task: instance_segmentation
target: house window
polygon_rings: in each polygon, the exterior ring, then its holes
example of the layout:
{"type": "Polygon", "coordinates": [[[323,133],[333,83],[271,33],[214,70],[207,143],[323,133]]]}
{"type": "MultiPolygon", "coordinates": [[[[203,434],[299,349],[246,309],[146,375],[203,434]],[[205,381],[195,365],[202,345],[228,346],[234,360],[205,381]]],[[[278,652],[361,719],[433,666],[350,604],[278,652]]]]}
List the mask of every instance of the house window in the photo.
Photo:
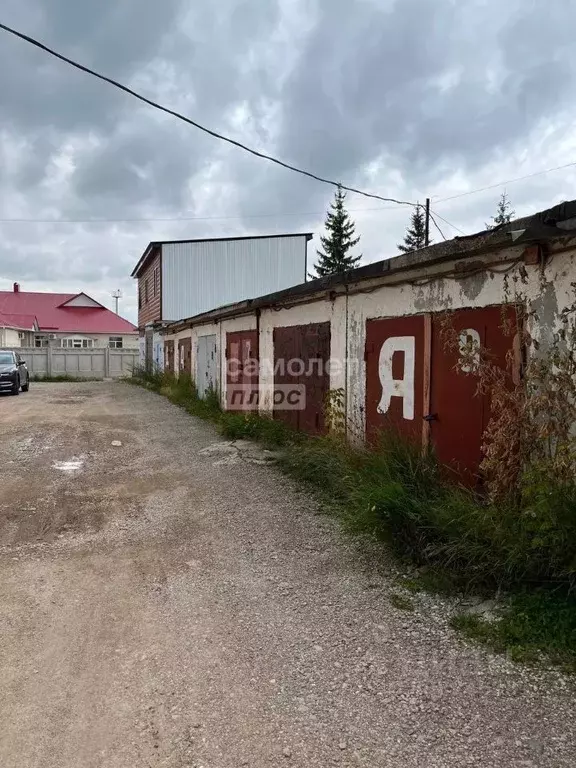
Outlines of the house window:
{"type": "Polygon", "coordinates": [[[93,340],[91,339],[72,337],[61,339],[61,348],[86,349],[93,348],[94,344],[93,340]]]}
{"type": "Polygon", "coordinates": [[[138,292],[138,309],[141,309],[142,307],[142,289],[143,288],[139,287],[138,292]]]}
{"type": "Polygon", "coordinates": [[[149,280],[147,277],[144,283],[144,303],[147,304],[149,300],[149,280]]]}
{"type": "Polygon", "coordinates": [[[153,294],[155,297],[159,294],[160,280],[160,272],[159,267],[155,267],[153,275],[153,294]]]}
{"type": "Polygon", "coordinates": [[[113,336],[109,337],[109,348],[114,349],[122,349],[123,347],[123,337],[121,336],[113,336]]]}
{"type": "Polygon", "coordinates": [[[48,347],[49,343],[49,340],[47,336],[36,336],[34,342],[34,346],[38,348],[44,347],[48,347]]]}

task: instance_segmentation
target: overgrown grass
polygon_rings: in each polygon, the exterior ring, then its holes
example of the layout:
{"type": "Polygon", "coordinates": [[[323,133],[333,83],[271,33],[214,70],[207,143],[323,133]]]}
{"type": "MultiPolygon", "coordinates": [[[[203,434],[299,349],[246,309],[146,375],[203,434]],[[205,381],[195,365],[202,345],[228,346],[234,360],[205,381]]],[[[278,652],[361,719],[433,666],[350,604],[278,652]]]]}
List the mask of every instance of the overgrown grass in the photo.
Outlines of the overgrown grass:
{"type": "Polygon", "coordinates": [[[414,611],[414,602],[408,597],[394,592],[389,594],[389,599],[390,603],[396,608],[400,610],[409,611],[414,611]]]}
{"type": "Polygon", "coordinates": [[[252,413],[243,413],[222,411],[217,392],[210,391],[205,398],[199,398],[194,380],[188,375],[182,374],[178,377],[159,371],[147,371],[142,368],[136,368],[129,382],[143,386],[166,397],[172,402],[182,407],[191,414],[215,422],[222,434],[232,440],[246,439],[259,441],[270,447],[286,446],[290,443],[300,442],[304,439],[303,435],[291,429],[281,422],[252,413]]]}
{"type": "Polygon", "coordinates": [[[355,534],[368,534],[385,541],[401,558],[419,566],[421,575],[401,585],[415,592],[421,589],[451,593],[458,591],[492,594],[504,590],[509,597],[502,619],[492,623],[468,614],[454,619],[453,626],[520,661],[532,661],[543,657],[576,673],[576,599],[573,592],[576,563],[576,493],[573,486],[559,487],[546,478],[524,484],[517,504],[494,506],[474,496],[472,492],[446,484],[432,457],[423,458],[410,447],[394,441],[384,442],[377,451],[354,449],[332,438],[309,439],[283,455],[282,467],[293,476],[315,488],[321,499],[339,516],[347,530],[355,534]]]}
{"type": "Polygon", "coordinates": [[[327,500],[338,505],[347,527],[356,532],[369,533],[387,540],[400,555],[428,568],[440,568],[468,588],[498,589],[553,582],[568,588],[573,588],[576,574],[576,484],[560,488],[542,478],[538,484],[525,489],[521,507],[511,503],[497,506],[484,502],[470,491],[446,484],[433,457],[423,457],[412,447],[393,440],[384,441],[376,451],[354,449],[332,438],[308,439],[284,457],[283,466],[293,476],[316,487],[327,500]]]}
{"type": "Polygon", "coordinates": [[[496,506],[476,497],[472,492],[446,483],[434,459],[397,440],[387,439],[375,450],[355,448],[335,437],[308,437],[291,430],[281,423],[252,414],[222,412],[215,393],[201,401],[190,377],[140,372],[135,381],[166,396],[194,415],[213,420],[228,439],[253,439],[278,449],[280,468],[313,490],[329,511],[337,515],[349,533],[374,537],[387,543],[402,558],[420,567],[420,575],[413,586],[444,591],[462,590],[488,594],[505,590],[511,596],[503,619],[492,624],[470,615],[454,619],[455,626],[515,658],[528,660],[544,652],[554,661],[576,670],[576,602],[572,594],[576,579],[576,483],[558,485],[545,475],[525,477],[518,494],[507,503],[496,506]]]}
{"type": "Polygon", "coordinates": [[[502,618],[496,621],[484,619],[480,616],[465,614],[457,616],[452,620],[452,625],[468,636],[489,646],[497,652],[508,654],[512,660],[533,663],[546,659],[564,668],[567,672],[576,673],[576,598],[572,595],[564,595],[541,590],[532,593],[528,592],[515,594],[510,597],[502,618]]]}
{"type": "Polygon", "coordinates": [[[170,374],[154,370],[148,371],[142,368],[136,368],[131,379],[126,380],[145,387],[164,396],[175,404],[181,406],[189,413],[203,419],[212,420],[217,420],[222,413],[217,393],[209,392],[206,398],[200,398],[193,380],[189,375],[181,374],[178,378],[170,374]]]}
{"type": "Polygon", "coordinates": [[[285,447],[302,443],[303,435],[291,429],[281,422],[270,418],[265,418],[256,414],[245,413],[222,412],[219,422],[222,433],[231,440],[243,439],[256,440],[271,448],[285,447]]]}
{"type": "Polygon", "coordinates": [[[46,374],[30,374],[30,382],[47,383],[70,382],[89,382],[100,381],[103,380],[96,377],[78,377],[67,374],[58,374],[50,376],[46,374]]]}

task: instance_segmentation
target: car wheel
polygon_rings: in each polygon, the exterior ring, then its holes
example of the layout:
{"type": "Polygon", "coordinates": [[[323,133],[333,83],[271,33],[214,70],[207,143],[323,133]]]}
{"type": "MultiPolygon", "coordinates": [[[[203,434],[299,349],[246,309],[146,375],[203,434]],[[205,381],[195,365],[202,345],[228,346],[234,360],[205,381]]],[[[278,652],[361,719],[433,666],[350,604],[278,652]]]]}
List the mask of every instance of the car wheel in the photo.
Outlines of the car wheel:
{"type": "Polygon", "coordinates": [[[19,378],[12,390],[12,395],[19,395],[20,393],[20,381],[19,378]]]}
{"type": "Polygon", "coordinates": [[[28,392],[29,390],[29,386],[30,382],[28,377],[26,381],[26,384],[21,386],[22,393],[23,392],[28,392]]]}

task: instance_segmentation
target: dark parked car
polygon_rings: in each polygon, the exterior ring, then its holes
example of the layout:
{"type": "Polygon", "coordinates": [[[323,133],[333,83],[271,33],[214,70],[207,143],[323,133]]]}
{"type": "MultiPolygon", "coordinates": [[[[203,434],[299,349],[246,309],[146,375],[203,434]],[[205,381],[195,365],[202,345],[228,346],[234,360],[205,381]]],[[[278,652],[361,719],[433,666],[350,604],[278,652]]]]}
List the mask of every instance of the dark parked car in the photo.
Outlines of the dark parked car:
{"type": "Polygon", "coordinates": [[[26,364],[19,354],[13,351],[4,350],[0,350],[0,392],[5,392],[9,391],[16,396],[20,393],[20,388],[24,392],[28,391],[29,387],[29,373],[26,364]]]}

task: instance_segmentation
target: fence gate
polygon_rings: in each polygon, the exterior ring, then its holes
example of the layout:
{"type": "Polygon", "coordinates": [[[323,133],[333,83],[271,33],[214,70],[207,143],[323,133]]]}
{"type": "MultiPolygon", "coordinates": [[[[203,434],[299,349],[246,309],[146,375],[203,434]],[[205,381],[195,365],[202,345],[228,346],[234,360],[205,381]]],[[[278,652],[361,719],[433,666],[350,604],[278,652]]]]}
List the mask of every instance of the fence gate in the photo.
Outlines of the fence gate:
{"type": "Polygon", "coordinates": [[[460,481],[473,486],[480,481],[479,468],[482,458],[482,437],[490,416],[490,397],[478,393],[478,376],[471,370],[462,370],[459,348],[447,345],[442,333],[443,325],[462,346],[471,340],[488,350],[494,363],[506,370],[510,353],[519,346],[517,342],[515,308],[506,305],[443,313],[371,320],[366,321],[366,438],[373,443],[382,429],[390,430],[420,445],[431,445],[440,461],[454,469],[460,481]]]}
{"type": "Polygon", "coordinates": [[[275,328],[273,337],[274,349],[274,417],[296,428],[313,434],[325,432],[325,399],[329,390],[330,322],[306,325],[275,328]]]}
{"type": "Polygon", "coordinates": [[[191,361],[191,338],[179,339],[179,373],[185,373],[191,376],[192,372],[191,361]]]}
{"type": "Polygon", "coordinates": [[[165,370],[171,373],[174,373],[174,359],[175,355],[174,344],[174,340],[167,340],[164,342],[165,370]]]}
{"type": "Polygon", "coordinates": [[[237,411],[254,411],[258,409],[259,387],[259,355],[258,334],[257,330],[247,330],[227,333],[226,360],[227,369],[226,374],[226,406],[228,410],[237,411]]]}
{"type": "Polygon", "coordinates": [[[216,335],[206,335],[198,338],[197,346],[196,367],[196,384],[198,393],[201,398],[204,398],[210,390],[216,391],[218,384],[217,365],[216,342],[216,335]]]}

